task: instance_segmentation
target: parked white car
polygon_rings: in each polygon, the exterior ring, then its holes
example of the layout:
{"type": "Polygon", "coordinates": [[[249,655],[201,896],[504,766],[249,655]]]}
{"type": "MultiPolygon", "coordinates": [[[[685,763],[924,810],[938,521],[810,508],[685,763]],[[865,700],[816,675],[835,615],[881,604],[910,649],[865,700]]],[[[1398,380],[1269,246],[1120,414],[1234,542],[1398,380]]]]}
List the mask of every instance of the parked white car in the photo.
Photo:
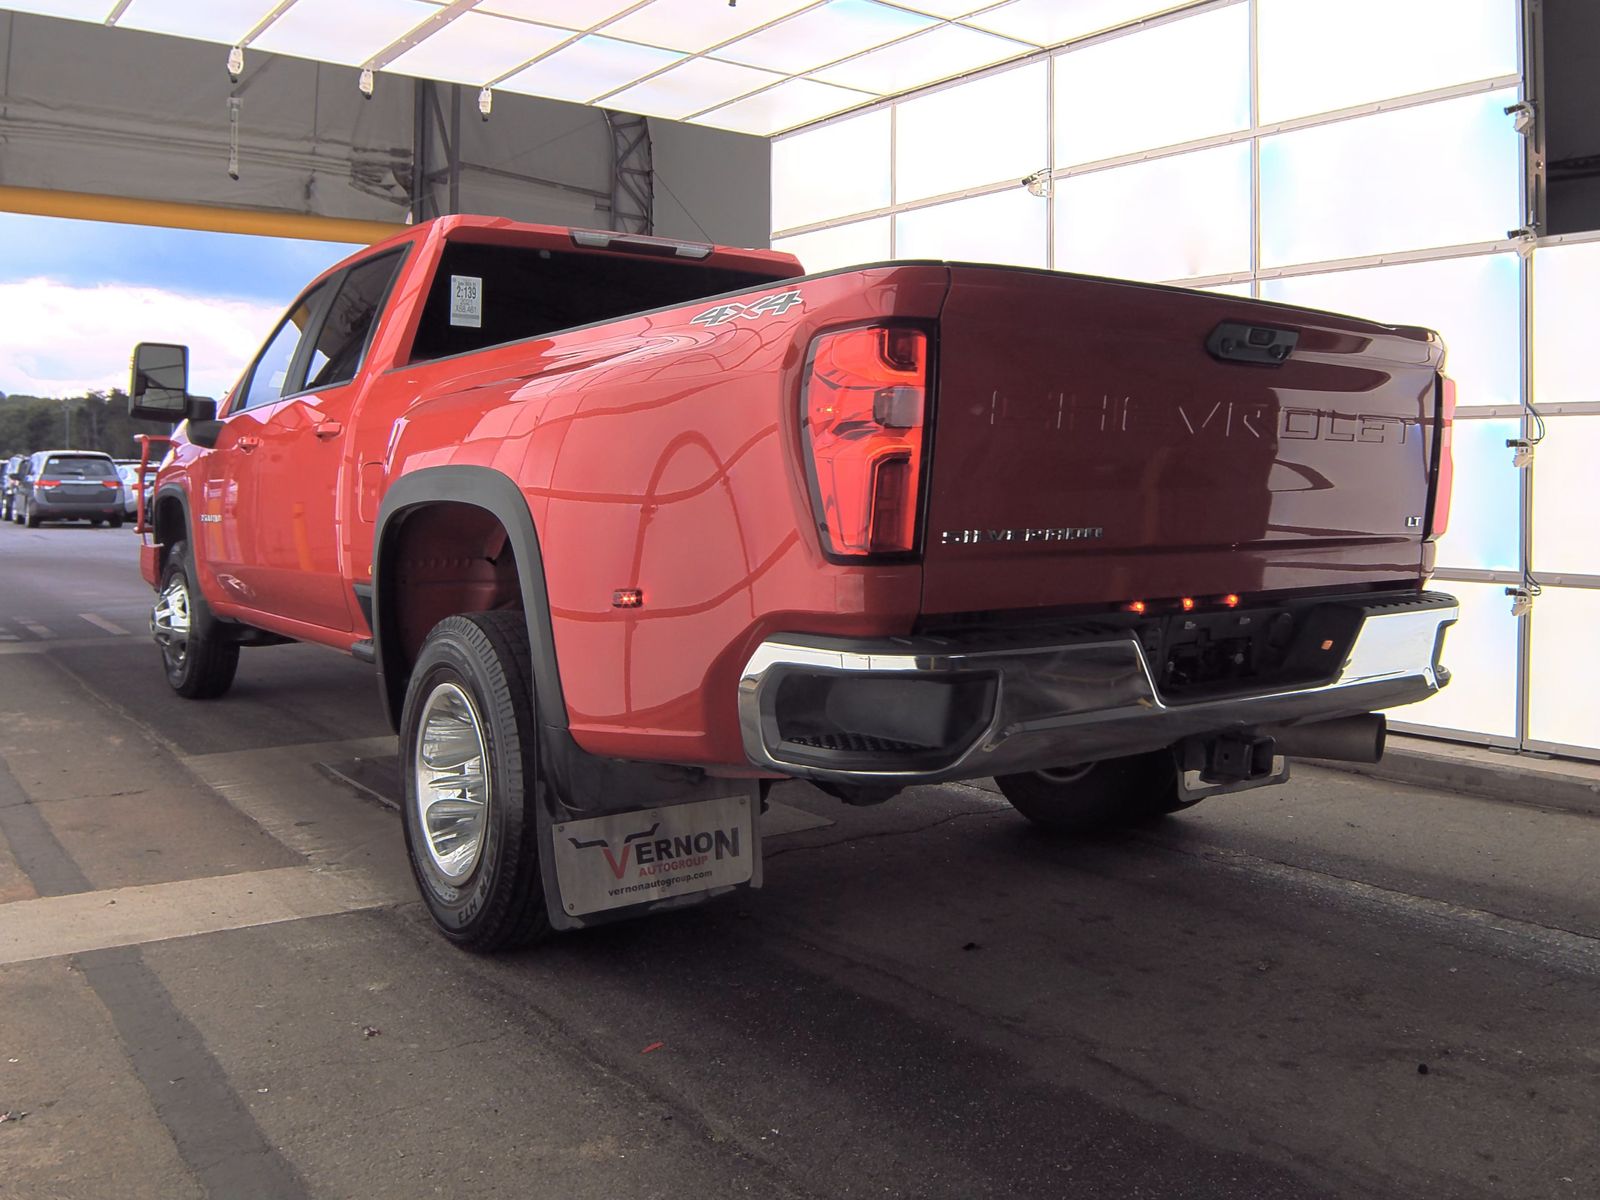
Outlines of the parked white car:
{"type": "MultiPolygon", "coordinates": [[[[132,519],[136,516],[139,496],[139,465],[138,461],[116,460],[116,467],[123,484],[124,496],[124,511],[127,518],[132,519]]],[[[147,497],[154,480],[155,468],[153,463],[148,472],[146,491],[147,497]]]]}

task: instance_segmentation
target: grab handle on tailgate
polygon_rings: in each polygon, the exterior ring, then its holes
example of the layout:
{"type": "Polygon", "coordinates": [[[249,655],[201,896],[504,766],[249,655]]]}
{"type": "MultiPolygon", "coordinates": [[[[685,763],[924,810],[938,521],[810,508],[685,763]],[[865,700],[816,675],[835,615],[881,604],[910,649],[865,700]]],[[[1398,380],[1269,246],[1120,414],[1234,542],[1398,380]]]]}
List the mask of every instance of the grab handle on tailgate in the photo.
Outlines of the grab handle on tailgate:
{"type": "Polygon", "coordinates": [[[1299,331],[1263,326],[1254,326],[1239,322],[1222,322],[1209,336],[1206,343],[1208,352],[1218,359],[1272,366],[1279,366],[1290,357],[1299,338],[1299,331]]]}

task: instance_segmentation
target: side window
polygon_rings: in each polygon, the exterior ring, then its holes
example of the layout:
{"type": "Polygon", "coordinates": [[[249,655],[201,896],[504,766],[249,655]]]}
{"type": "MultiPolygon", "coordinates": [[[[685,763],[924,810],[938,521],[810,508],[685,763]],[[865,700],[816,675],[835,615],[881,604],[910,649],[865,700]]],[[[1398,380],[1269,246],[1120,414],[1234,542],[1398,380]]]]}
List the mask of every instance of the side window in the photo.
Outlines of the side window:
{"type": "Polygon", "coordinates": [[[353,267],[346,274],[312,346],[306,388],[315,389],[347,382],[355,377],[378,312],[400,262],[400,254],[390,253],[353,267]]]}
{"type": "Polygon", "coordinates": [[[291,380],[290,375],[296,364],[296,354],[307,326],[325,294],[328,285],[324,284],[301,299],[284,320],[256,361],[252,369],[241,409],[252,408],[271,403],[286,395],[291,395],[301,390],[299,371],[291,380]]]}

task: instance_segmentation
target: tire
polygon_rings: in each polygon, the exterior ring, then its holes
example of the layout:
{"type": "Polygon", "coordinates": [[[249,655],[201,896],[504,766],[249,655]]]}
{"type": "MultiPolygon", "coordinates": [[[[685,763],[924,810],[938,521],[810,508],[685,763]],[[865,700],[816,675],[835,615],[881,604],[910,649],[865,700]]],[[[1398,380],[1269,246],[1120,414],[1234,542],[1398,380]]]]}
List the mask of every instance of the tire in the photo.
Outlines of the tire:
{"type": "Polygon", "coordinates": [[[541,767],[537,742],[530,648],[524,615],[518,611],[455,615],[440,622],[427,636],[411,676],[402,713],[400,743],[403,780],[403,823],[408,853],[421,896],[441,934],[459,946],[480,953],[507,950],[543,939],[551,930],[544,899],[535,808],[541,767]],[[472,783],[453,785],[451,771],[460,766],[469,780],[476,761],[477,791],[454,826],[428,828],[425,815],[461,798],[438,793],[474,793],[472,783]]]}
{"type": "Polygon", "coordinates": [[[111,529],[120,529],[124,522],[124,518],[120,515],[108,518],[108,524],[111,529]]]}
{"type": "Polygon", "coordinates": [[[238,644],[221,637],[198,586],[192,561],[186,542],[179,542],[173,546],[167,557],[151,619],[152,632],[161,653],[167,681],[176,693],[190,699],[213,699],[227,693],[235,677],[240,651],[238,644]]]}
{"type": "Polygon", "coordinates": [[[1059,833],[1087,833],[1152,822],[1191,805],[1178,798],[1176,767],[1170,750],[1161,751],[1101,761],[1083,767],[1001,776],[995,780],[1006,798],[1019,813],[1040,827],[1059,833]]]}
{"type": "Polygon", "coordinates": [[[104,523],[104,519],[100,518],[90,518],[89,523],[93,528],[100,528],[104,523]]]}
{"type": "Polygon", "coordinates": [[[41,519],[35,512],[31,501],[25,503],[23,522],[27,528],[34,529],[39,527],[41,523],[41,519]]]}

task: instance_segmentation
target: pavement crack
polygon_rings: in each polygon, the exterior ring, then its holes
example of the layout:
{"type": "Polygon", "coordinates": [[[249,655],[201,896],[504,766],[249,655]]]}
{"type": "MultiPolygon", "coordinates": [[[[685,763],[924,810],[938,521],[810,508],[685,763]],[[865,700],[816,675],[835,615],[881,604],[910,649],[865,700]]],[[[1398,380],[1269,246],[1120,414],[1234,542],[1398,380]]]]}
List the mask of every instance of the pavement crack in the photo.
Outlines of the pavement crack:
{"type": "Polygon", "coordinates": [[[31,797],[0,806],[0,809],[11,809],[25,807],[40,807],[76,801],[93,801],[144,795],[148,794],[148,789],[135,789],[121,791],[75,796],[63,796],[44,798],[35,798],[31,797]]]}
{"type": "MultiPolygon", "coordinates": [[[[585,1065],[602,1078],[669,1112],[680,1131],[740,1158],[767,1176],[765,1194],[777,1200],[833,1200],[807,1187],[794,1173],[793,1165],[774,1156],[768,1146],[694,1104],[686,1095],[642,1066],[637,1053],[617,1052],[603,1046],[578,1023],[564,1018],[514,985],[515,976],[504,973],[516,960],[458,959],[456,972],[503,999],[511,1026],[493,1037],[533,1034],[549,1051],[585,1065]]],[[[438,936],[421,916],[419,903],[397,925],[410,936],[433,943],[438,936]]]]}
{"type": "Polygon", "coordinates": [[[1466,940],[1489,944],[1490,952],[1509,952],[1544,967],[1600,975],[1600,936],[1389,888],[1319,869],[1288,864],[1213,845],[1182,847],[1160,837],[1136,835],[1136,840],[1155,849],[1271,881],[1279,885],[1394,914],[1412,922],[1451,933],[1466,940]]]}
{"type": "Polygon", "coordinates": [[[1000,810],[955,813],[916,827],[877,831],[806,844],[792,845],[766,852],[763,857],[768,860],[794,852],[822,850],[842,845],[911,836],[927,832],[966,818],[1004,816],[1000,810]]]}

